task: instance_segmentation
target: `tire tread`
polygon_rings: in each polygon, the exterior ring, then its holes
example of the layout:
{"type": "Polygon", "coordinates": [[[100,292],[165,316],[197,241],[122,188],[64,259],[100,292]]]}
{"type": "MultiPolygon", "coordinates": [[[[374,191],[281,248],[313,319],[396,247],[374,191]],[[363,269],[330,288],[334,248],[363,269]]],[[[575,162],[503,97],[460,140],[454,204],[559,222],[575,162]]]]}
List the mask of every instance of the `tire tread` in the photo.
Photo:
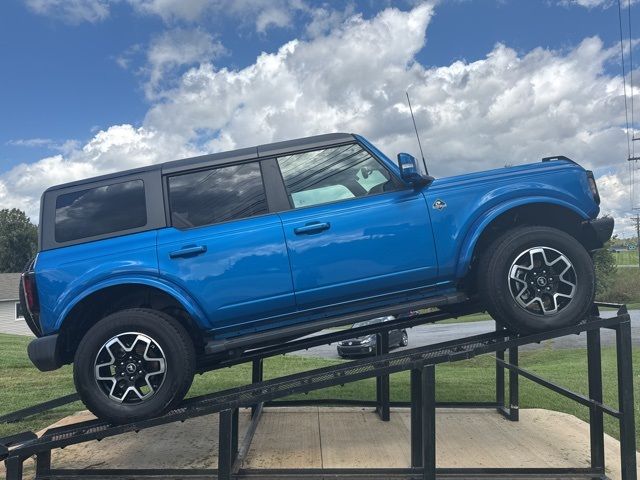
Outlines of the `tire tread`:
{"type": "MultiPolygon", "coordinates": [[[[527,226],[510,229],[492,242],[481,257],[478,266],[477,289],[487,311],[496,321],[510,330],[522,333],[528,333],[539,330],[523,324],[522,320],[508,311],[504,299],[511,299],[511,294],[508,283],[497,279],[505,258],[511,246],[521,243],[526,243],[529,237],[542,234],[555,241],[567,242],[576,248],[576,254],[581,260],[590,263],[591,278],[584,279],[584,285],[591,285],[591,290],[588,294],[589,299],[576,311],[574,323],[585,317],[593,302],[594,282],[594,275],[590,257],[588,253],[576,239],[563,231],[551,227],[541,226],[527,226]]],[[[522,315],[527,315],[523,308],[522,315]]]]}
{"type": "MultiPolygon", "coordinates": [[[[100,320],[85,334],[78,347],[74,361],[74,382],[77,390],[88,409],[98,417],[117,423],[133,421],[157,415],[173,407],[183,399],[190,387],[194,376],[196,363],[195,352],[192,340],[185,329],[177,320],[165,313],[156,310],[143,308],[133,308],[116,312],[100,320]],[[133,326],[137,322],[142,323],[149,322],[152,328],[161,328],[166,329],[165,334],[177,341],[178,350],[174,353],[181,364],[179,368],[181,374],[177,378],[177,389],[168,392],[165,401],[150,412],[145,408],[145,412],[138,415],[133,414],[125,409],[116,409],[108,403],[101,405],[101,401],[96,399],[95,393],[91,391],[94,385],[86,385],[91,382],[86,376],[85,368],[90,368],[93,357],[96,352],[91,349],[91,339],[104,336],[120,323],[127,328],[129,320],[133,326]]],[[[105,402],[109,401],[105,396],[105,402]]]]}

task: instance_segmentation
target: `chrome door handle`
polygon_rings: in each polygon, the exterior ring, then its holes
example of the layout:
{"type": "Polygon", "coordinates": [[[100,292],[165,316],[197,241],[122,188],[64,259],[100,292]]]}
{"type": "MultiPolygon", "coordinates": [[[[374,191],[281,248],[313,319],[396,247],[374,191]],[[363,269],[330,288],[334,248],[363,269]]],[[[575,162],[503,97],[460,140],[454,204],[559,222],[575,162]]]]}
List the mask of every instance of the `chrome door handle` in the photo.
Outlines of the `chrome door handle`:
{"type": "Polygon", "coordinates": [[[176,258],[192,256],[198,255],[207,252],[207,247],[203,245],[199,245],[201,246],[196,246],[186,247],[179,250],[173,251],[168,254],[171,259],[176,258]]]}
{"type": "Polygon", "coordinates": [[[315,223],[310,223],[304,226],[295,228],[293,232],[297,235],[300,235],[317,233],[321,232],[330,228],[330,222],[317,222],[315,223]]]}

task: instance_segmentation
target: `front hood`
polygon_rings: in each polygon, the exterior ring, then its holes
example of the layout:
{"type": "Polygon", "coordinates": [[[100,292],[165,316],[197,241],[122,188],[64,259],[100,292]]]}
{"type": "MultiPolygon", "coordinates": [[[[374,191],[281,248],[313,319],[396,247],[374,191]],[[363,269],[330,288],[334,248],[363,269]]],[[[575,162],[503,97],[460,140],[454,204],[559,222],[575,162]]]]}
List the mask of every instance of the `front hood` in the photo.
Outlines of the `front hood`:
{"type": "Polygon", "coordinates": [[[561,160],[544,161],[487,170],[440,178],[436,179],[428,188],[430,190],[438,189],[442,187],[450,187],[467,183],[478,183],[490,179],[503,178],[512,176],[516,177],[520,176],[529,175],[533,173],[544,173],[562,169],[577,169],[585,171],[580,165],[570,160],[559,159],[561,160]]]}

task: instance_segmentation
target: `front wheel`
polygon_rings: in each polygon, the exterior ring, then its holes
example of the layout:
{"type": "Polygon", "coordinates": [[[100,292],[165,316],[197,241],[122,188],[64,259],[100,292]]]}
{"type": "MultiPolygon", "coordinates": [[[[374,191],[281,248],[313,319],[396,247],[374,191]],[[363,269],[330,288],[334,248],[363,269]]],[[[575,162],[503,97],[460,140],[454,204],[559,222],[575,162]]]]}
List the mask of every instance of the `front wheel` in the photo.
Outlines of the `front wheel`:
{"type": "Polygon", "coordinates": [[[495,241],[482,256],[478,266],[478,292],[488,311],[497,322],[517,332],[527,333],[563,327],[577,323],[587,315],[595,296],[595,273],[590,255],[575,238],[560,230],[551,227],[533,226],[517,228],[509,231],[495,241]]]}
{"type": "Polygon", "coordinates": [[[76,352],[74,363],[74,383],[82,400],[90,411],[100,418],[116,423],[121,423],[145,419],[162,413],[183,399],[191,384],[195,369],[195,354],[193,344],[185,329],[171,317],[161,312],[147,309],[128,309],[111,314],[94,325],[83,338],[76,352]]]}

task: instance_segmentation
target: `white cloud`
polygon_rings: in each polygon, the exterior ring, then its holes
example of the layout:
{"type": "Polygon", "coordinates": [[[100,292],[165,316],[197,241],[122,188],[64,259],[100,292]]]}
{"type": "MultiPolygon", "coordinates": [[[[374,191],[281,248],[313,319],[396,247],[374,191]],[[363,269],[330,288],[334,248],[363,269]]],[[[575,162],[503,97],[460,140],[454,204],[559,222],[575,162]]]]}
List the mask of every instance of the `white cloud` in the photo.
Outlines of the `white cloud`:
{"type": "Polygon", "coordinates": [[[485,59],[469,64],[458,62],[446,67],[426,69],[413,60],[424,44],[426,27],[433,11],[430,6],[421,6],[408,14],[390,8],[369,22],[356,15],[329,34],[309,41],[291,41],[274,54],[262,54],[253,65],[241,70],[215,69],[207,63],[186,73],[177,88],[165,93],[166,101],[151,108],[145,122],[163,131],[178,131],[186,138],[196,138],[199,131],[221,132],[210,142],[210,148],[225,148],[334,130],[360,131],[394,150],[414,148],[404,91],[410,84],[417,120],[425,137],[425,143],[435,171],[444,174],[539,159],[543,154],[566,153],[593,164],[611,163],[610,147],[623,138],[619,125],[623,111],[618,79],[604,75],[603,64],[615,55],[615,49],[604,49],[599,39],[588,39],[568,53],[537,49],[524,56],[502,45],[497,45],[485,59]]]}
{"type": "Polygon", "coordinates": [[[143,44],[138,43],[130,46],[120,54],[112,57],[112,58],[118,66],[125,70],[130,68],[133,62],[134,58],[142,54],[145,47],[143,44]]]}
{"type": "Polygon", "coordinates": [[[291,19],[290,12],[282,8],[274,7],[272,8],[267,8],[261,11],[257,16],[255,23],[257,32],[264,33],[269,27],[285,27],[290,25],[291,19]]]}
{"type": "Polygon", "coordinates": [[[25,0],[26,5],[35,13],[42,15],[50,16],[72,24],[77,24],[85,22],[95,23],[104,20],[109,16],[110,0],[25,0]]]}
{"type": "Polygon", "coordinates": [[[166,21],[177,19],[193,21],[201,17],[210,6],[212,2],[209,0],[127,0],[136,10],[143,13],[157,15],[161,17],[166,21]]]}
{"type": "Polygon", "coordinates": [[[312,38],[323,35],[340,26],[345,20],[353,15],[355,11],[355,7],[352,3],[348,3],[343,11],[329,8],[325,6],[310,9],[311,21],[307,24],[306,29],[307,35],[312,38]]]}
{"type": "Polygon", "coordinates": [[[588,8],[601,7],[609,7],[614,2],[611,0],[561,0],[560,4],[568,6],[571,5],[575,5],[584,7],[588,8]]]}
{"type": "MultiPolygon", "coordinates": [[[[617,5],[617,0],[559,0],[558,3],[563,6],[579,6],[584,7],[590,9],[597,8],[601,8],[605,9],[615,5],[617,5]]],[[[622,6],[625,7],[631,3],[631,5],[635,4],[639,0],[622,0],[622,6]]]]}
{"type": "MultiPolygon", "coordinates": [[[[630,179],[629,166],[621,163],[608,169],[599,175],[597,180],[599,192],[602,199],[601,214],[607,214],[613,216],[616,222],[616,233],[622,237],[631,237],[636,235],[635,223],[631,220],[632,210],[632,206],[636,208],[640,206],[640,200],[636,186],[633,192],[634,202],[630,201],[632,192],[630,179]]],[[[636,177],[640,173],[637,169],[636,176],[636,177]]],[[[636,164],[635,169],[639,168],[636,164]]]]}
{"type": "Polygon", "coordinates": [[[7,141],[6,144],[11,146],[28,147],[48,147],[55,143],[52,139],[44,138],[31,138],[27,139],[16,139],[7,141]]]}
{"type": "Polygon", "coordinates": [[[7,141],[5,145],[30,148],[45,148],[67,154],[72,152],[79,147],[79,142],[76,140],[66,140],[62,142],[47,138],[31,138],[27,139],[16,139],[7,141]]]}
{"type": "Polygon", "coordinates": [[[305,15],[309,13],[310,9],[307,5],[305,0],[214,0],[211,4],[212,11],[240,20],[244,24],[253,25],[257,32],[263,33],[272,28],[287,28],[291,26],[296,15],[300,14],[305,15]]]}
{"type": "Polygon", "coordinates": [[[135,128],[130,125],[116,125],[104,130],[100,130],[82,149],[77,146],[63,154],[51,156],[31,164],[21,164],[0,175],[0,205],[24,209],[33,219],[37,220],[40,196],[45,189],[53,185],[129,168],[133,168],[170,159],[193,155],[197,152],[185,145],[183,139],[148,129],[144,127],[135,128]]]}
{"type": "Polygon", "coordinates": [[[212,61],[220,55],[225,53],[225,49],[219,41],[215,40],[211,34],[199,29],[190,30],[178,28],[173,30],[167,31],[152,41],[147,52],[147,64],[148,82],[146,88],[147,96],[153,98],[165,79],[181,67],[212,61]]]}
{"type": "MultiPolygon", "coordinates": [[[[42,189],[54,183],[194,154],[235,148],[331,131],[346,131],[362,133],[392,156],[399,151],[417,152],[404,92],[408,87],[432,174],[442,176],[538,160],[545,155],[564,154],[601,173],[603,210],[623,219],[629,207],[625,176],[626,149],[621,78],[605,72],[605,64],[619,55],[615,45],[606,48],[598,38],[587,38],[570,50],[555,51],[539,48],[522,55],[500,43],[482,59],[472,63],[458,62],[438,68],[425,68],[415,58],[426,42],[426,30],[433,14],[433,5],[423,4],[406,13],[390,7],[368,21],[357,15],[315,31],[307,40],[290,41],[273,53],[262,53],[252,65],[242,69],[216,68],[203,54],[190,57],[196,64],[168,87],[164,81],[158,81],[158,101],[150,107],[142,126],[119,125],[99,132],[86,146],[66,155],[47,158],[30,165],[22,165],[0,176],[0,203],[26,208],[30,215],[37,215],[37,200],[42,189]]],[[[157,65],[180,63],[171,52],[157,55],[157,65]]]]}
{"type": "MultiPolygon", "coordinates": [[[[296,13],[309,14],[314,10],[306,4],[305,0],[24,0],[28,7],[35,13],[75,24],[86,22],[94,23],[107,19],[114,4],[125,2],[137,12],[144,15],[159,16],[165,23],[172,24],[177,22],[196,23],[211,19],[215,21],[219,19],[233,18],[242,24],[253,25],[257,32],[264,33],[271,28],[281,28],[290,26],[296,13]]],[[[121,62],[124,58],[116,59],[121,62]]],[[[328,7],[322,8],[328,11],[328,7]]]]}
{"type": "Polygon", "coordinates": [[[431,5],[424,5],[409,12],[387,9],[370,22],[356,15],[329,34],[307,42],[295,40],[283,45],[276,53],[260,55],[254,64],[241,70],[215,69],[207,63],[186,73],[177,88],[165,94],[165,102],[154,106],[147,115],[146,122],[161,130],[179,131],[186,137],[193,138],[199,130],[221,131],[222,135],[213,140],[212,147],[248,144],[332,130],[365,130],[386,120],[377,116],[395,112],[393,97],[403,95],[408,81],[414,78],[412,64],[414,56],[424,45],[425,30],[433,11],[431,5]]]}

